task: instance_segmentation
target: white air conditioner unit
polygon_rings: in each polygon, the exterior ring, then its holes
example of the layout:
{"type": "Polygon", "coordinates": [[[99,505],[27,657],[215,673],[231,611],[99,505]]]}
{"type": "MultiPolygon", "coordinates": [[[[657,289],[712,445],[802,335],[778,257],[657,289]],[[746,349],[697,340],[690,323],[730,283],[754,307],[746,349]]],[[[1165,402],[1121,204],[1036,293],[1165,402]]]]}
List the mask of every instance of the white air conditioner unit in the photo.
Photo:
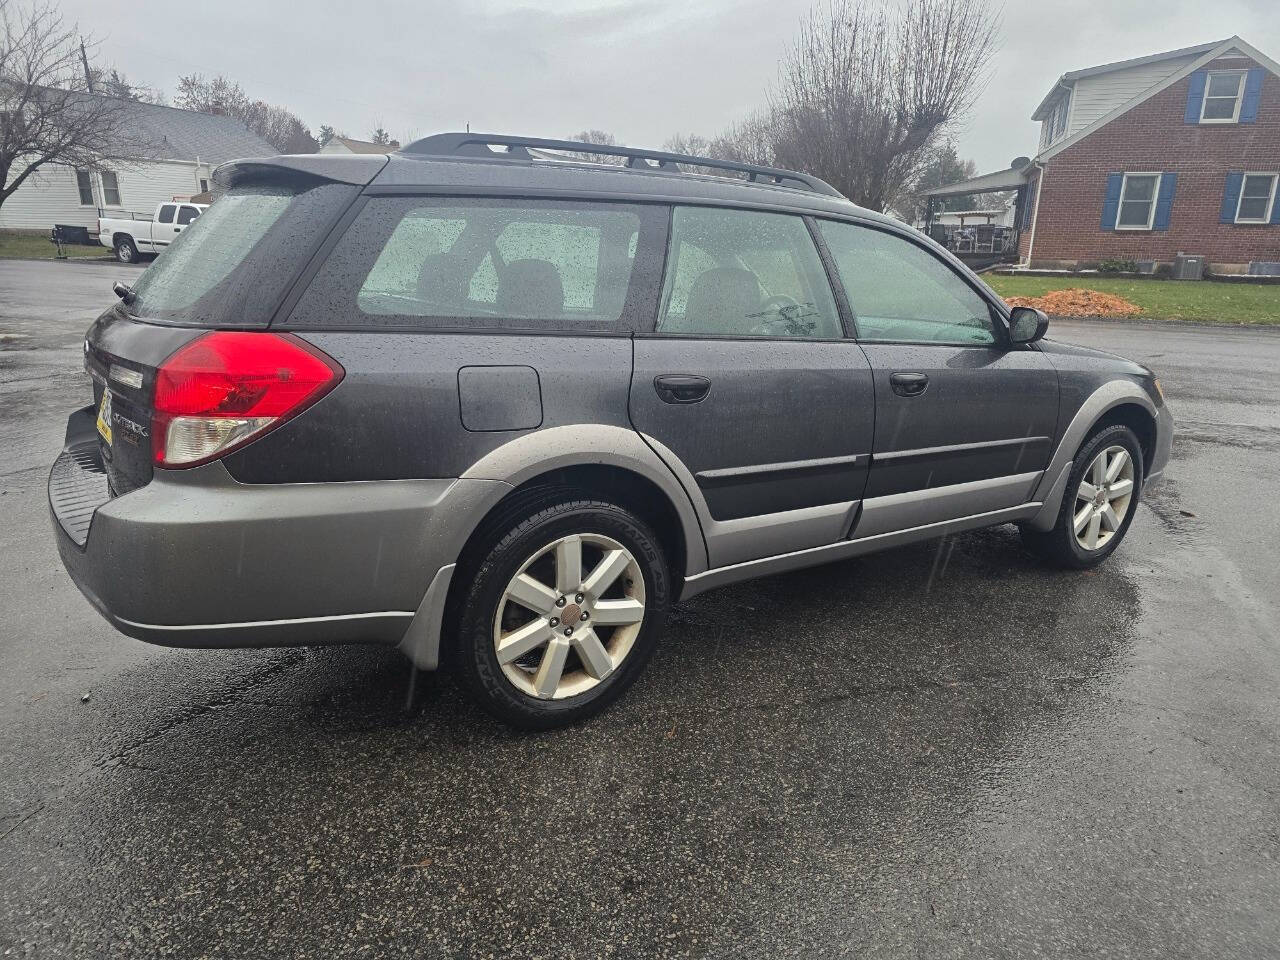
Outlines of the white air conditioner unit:
{"type": "Polygon", "coordinates": [[[1173,279],[1180,280],[1203,280],[1205,263],[1203,256],[1190,256],[1179,253],[1174,259],[1173,272],[1173,279]]]}

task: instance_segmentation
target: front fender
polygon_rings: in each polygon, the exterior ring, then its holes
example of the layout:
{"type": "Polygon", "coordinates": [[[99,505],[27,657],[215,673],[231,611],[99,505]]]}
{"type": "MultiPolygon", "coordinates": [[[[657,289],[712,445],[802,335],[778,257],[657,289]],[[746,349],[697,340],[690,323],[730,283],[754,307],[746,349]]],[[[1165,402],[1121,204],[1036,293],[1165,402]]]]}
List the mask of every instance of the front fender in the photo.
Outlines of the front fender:
{"type": "Polygon", "coordinates": [[[1041,531],[1051,530],[1056,521],[1075,454],[1094,427],[1107,412],[1123,404],[1134,404],[1140,406],[1159,424],[1159,412],[1145,390],[1135,382],[1128,380],[1112,380],[1098,387],[1080,406],[1065,430],[1032,498],[1042,503],[1041,510],[1027,523],[1030,528],[1041,531]]]}

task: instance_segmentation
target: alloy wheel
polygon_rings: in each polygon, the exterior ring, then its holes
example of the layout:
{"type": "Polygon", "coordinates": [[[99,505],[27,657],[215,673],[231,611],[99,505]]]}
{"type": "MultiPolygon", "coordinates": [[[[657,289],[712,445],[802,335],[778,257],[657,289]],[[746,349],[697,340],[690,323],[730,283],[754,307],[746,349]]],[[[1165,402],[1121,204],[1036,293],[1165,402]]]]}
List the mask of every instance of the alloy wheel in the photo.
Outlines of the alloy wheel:
{"type": "Polygon", "coordinates": [[[1077,491],[1073,525],[1074,534],[1080,547],[1087,551],[1099,550],[1105,547],[1119,531],[1132,504],[1134,491],[1134,464],[1129,452],[1124,446],[1112,445],[1099,452],[1082,477],[1077,491]]]}
{"type": "Polygon", "coordinates": [[[630,652],[643,625],[645,613],[645,589],[640,564],[626,547],[609,537],[591,532],[562,537],[530,556],[509,581],[498,604],[493,627],[493,640],[497,659],[507,679],[524,694],[541,699],[562,699],[584,693],[614,673],[630,652]]]}

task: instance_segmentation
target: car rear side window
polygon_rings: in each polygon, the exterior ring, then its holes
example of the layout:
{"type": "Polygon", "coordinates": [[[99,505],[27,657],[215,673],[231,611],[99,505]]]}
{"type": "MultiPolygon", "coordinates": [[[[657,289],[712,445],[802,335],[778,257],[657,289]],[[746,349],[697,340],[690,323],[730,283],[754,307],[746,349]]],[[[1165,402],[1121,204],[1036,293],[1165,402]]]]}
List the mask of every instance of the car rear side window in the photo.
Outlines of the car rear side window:
{"type": "Polygon", "coordinates": [[[293,312],[288,325],[300,327],[506,327],[543,330],[608,331],[633,328],[630,315],[639,312],[640,292],[657,264],[637,265],[641,260],[654,261],[660,242],[662,212],[633,204],[479,198],[399,197],[371,199],[358,215],[293,312]]]}
{"type": "Polygon", "coordinates": [[[129,307],[131,313],[144,319],[187,325],[238,327],[265,326],[316,246],[359,191],[357,187],[308,179],[302,183],[265,183],[233,187],[182,230],[132,286],[136,297],[129,307]]]}
{"type": "Polygon", "coordinates": [[[829,249],[856,320],[859,340],[876,341],[989,345],[996,341],[996,327],[988,303],[976,290],[936,256],[923,247],[887,231],[847,223],[819,220],[820,230],[829,249]]]}
{"type": "Polygon", "coordinates": [[[798,216],[757,211],[691,207],[674,208],[667,271],[657,333],[692,336],[771,337],[831,339],[843,336],[834,299],[816,248],[803,220],[798,216]]]}

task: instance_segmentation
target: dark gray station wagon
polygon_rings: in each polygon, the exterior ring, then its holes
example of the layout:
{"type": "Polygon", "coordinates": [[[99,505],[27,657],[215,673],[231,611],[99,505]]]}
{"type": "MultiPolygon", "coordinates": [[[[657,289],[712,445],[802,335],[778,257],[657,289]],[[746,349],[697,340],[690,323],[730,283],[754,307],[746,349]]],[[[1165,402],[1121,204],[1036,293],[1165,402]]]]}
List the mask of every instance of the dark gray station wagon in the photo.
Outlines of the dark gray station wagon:
{"type": "Polygon", "coordinates": [[[398,646],[422,669],[448,661],[485,707],[514,725],[543,728],[597,711],[633,682],[659,642],[668,605],[709,588],[971,528],[1016,522],[1032,549],[1065,566],[1093,566],[1115,550],[1133,519],[1142,489],[1161,475],[1171,450],[1172,420],[1151,371],[1117,357],[1045,341],[1044,314],[1008,307],[960,263],[910,228],[850,204],[825,183],[797,173],[644,151],[522,138],[449,133],[418,141],[391,157],[296,156],[226,164],[215,174],[221,197],[92,325],[84,345],[93,403],[72,415],[48,491],[65,567],[94,606],[124,634],[167,645],[214,647],[372,642],[398,646]],[[615,163],[556,159],[566,150],[595,153],[615,163]]]}

